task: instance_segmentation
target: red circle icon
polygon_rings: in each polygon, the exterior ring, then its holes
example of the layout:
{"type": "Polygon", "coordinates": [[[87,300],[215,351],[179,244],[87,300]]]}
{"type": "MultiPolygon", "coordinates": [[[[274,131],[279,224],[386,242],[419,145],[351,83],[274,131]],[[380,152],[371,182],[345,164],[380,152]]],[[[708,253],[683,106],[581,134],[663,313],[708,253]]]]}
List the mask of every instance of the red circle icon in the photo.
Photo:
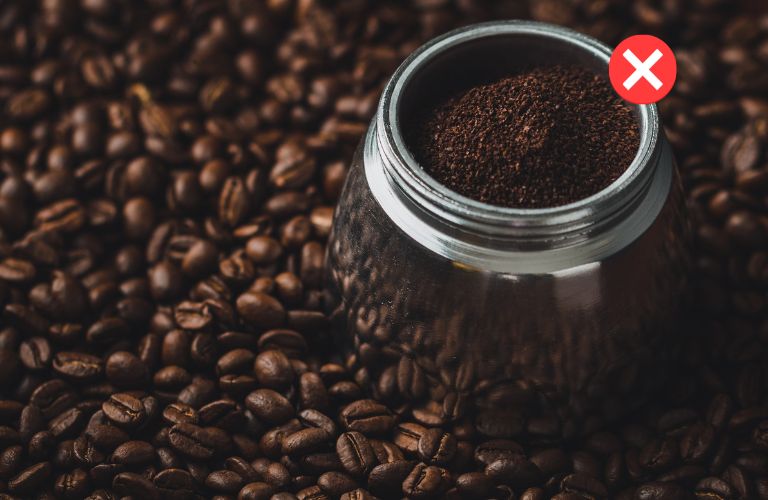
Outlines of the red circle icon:
{"type": "Polygon", "coordinates": [[[609,64],[609,75],[613,88],[623,99],[636,104],[649,104],[656,103],[668,94],[672,88],[676,79],[677,65],[675,57],[671,49],[665,42],[658,38],[650,35],[636,35],[623,40],[613,52],[609,64]]]}

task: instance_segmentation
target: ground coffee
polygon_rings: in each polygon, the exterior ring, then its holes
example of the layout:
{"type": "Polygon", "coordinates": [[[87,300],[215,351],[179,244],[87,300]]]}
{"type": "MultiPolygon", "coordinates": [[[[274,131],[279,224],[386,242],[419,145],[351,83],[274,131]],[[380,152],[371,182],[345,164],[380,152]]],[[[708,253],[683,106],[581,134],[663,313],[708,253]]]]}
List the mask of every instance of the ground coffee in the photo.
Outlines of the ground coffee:
{"type": "Polygon", "coordinates": [[[464,90],[433,106],[429,106],[417,113],[407,132],[413,152],[423,167],[437,180],[458,193],[482,202],[508,207],[539,208],[563,205],[588,197],[603,189],[620,176],[632,162],[639,145],[639,129],[630,109],[614,92],[606,79],[583,68],[564,66],[538,68],[464,90]]]}

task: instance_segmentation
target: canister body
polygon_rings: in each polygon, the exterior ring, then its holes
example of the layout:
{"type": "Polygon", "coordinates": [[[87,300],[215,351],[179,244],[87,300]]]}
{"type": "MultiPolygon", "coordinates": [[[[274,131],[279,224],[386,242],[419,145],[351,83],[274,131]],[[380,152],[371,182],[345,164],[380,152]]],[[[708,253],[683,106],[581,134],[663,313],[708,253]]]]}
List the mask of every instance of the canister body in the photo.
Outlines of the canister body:
{"type": "Polygon", "coordinates": [[[595,195],[568,205],[528,210],[493,206],[465,198],[438,183],[412,158],[401,129],[416,105],[447,80],[454,82],[467,67],[477,74],[498,70],[500,61],[508,72],[530,64],[532,55],[541,60],[582,65],[605,75],[611,50],[594,39],[559,27],[538,23],[509,21],[465,27],[433,40],[413,53],[397,70],[384,90],[377,113],[355,156],[335,216],[328,248],[328,296],[350,367],[376,397],[432,426],[471,417],[480,433],[493,437],[512,437],[518,432],[515,423],[555,414],[558,421],[537,425],[562,438],[582,434],[639,406],[665,381],[668,366],[677,359],[678,333],[675,320],[688,269],[689,232],[679,177],[654,105],[633,106],[641,135],[636,158],[618,180],[595,195]]]}
{"type": "Polygon", "coordinates": [[[404,233],[373,194],[366,171],[378,170],[375,135],[372,130],[357,153],[336,212],[328,257],[330,289],[344,336],[340,341],[352,355],[354,367],[365,369],[375,397],[418,406],[447,422],[488,409],[521,409],[530,403],[556,410],[563,434],[578,434],[589,419],[612,420],[638,405],[665,379],[668,362],[677,356],[676,314],[688,266],[688,232],[681,189],[666,140],[662,138],[660,160],[673,175],[665,190],[663,206],[641,235],[605,258],[544,273],[507,273],[488,271],[446,258],[420,244],[418,235],[404,233]]]}

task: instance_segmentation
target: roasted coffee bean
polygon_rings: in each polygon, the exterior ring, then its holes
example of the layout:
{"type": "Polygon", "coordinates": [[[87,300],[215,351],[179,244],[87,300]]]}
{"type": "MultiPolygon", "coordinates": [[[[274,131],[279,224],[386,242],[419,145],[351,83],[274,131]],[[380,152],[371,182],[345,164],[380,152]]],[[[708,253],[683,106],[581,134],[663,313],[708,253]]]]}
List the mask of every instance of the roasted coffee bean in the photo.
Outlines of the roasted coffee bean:
{"type": "Polygon", "coordinates": [[[129,472],[123,472],[116,475],[112,483],[113,489],[121,495],[153,499],[159,498],[159,493],[156,487],[148,479],[141,475],[129,472]]]}
{"type": "Polygon", "coordinates": [[[456,488],[463,497],[480,499],[481,498],[486,498],[490,495],[494,485],[492,481],[483,472],[471,472],[460,475],[456,479],[456,488]]]}
{"type": "Polygon", "coordinates": [[[274,487],[264,482],[252,482],[243,487],[238,494],[238,500],[268,500],[274,494],[274,487]]]}
{"type": "Polygon", "coordinates": [[[268,389],[260,389],[251,393],[246,397],[245,402],[246,407],[258,417],[268,422],[277,424],[282,423],[294,416],[294,409],[287,399],[275,391],[268,389]]]}
{"type": "Polygon", "coordinates": [[[274,298],[266,294],[258,292],[248,292],[236,298],[237,311],[244,320],[255,326],[266,328],[274,328],[280,326],[283,322],[285,318],[285,312],[283,306],[274,298]]]}
{"type": "Polygon", "coordinates": [[[350,404],[343,409],[341,413],[341,419],[345,428],[352,431],[358,431],[365,434],[378,434],[386,432],[392,428],[394,424],[394,419],[386,407],[372,400],[360,400],[350,404]]]}
{"type": "Polygon", "coordinates": [[[441,429],[435,428],[427,430],[420,436],[417,447],[419,456],[424,462],[437,465],[444,465],[450,462],[454,457],[456,453],[457,443],[456,439],[452,434],[443,432],[441,429]]]}
{"type": "Polygon", "coordinates": [[[202,460],[208,459],[212,457],[216,450],[216,445],[215,438],[207,429],[188,423],[182,422],[175,425],[171,428],[168,434],[168,439],[171,446],[179,452],[193,459],[202,460]]]}
{"type": "Polygon", "coordinates": [[[523,455],[523,448],[516,442],[508,440],[490,440],[479,444],[475,449],[475,460],[484,465],[488,465],[498,460],[505,459],[511,459],[523,455]]]}
{"type": "Polygon", "coordinates": [[[533,486],[540,480],[542,475],[537,466],[522,456],[516,456],[511,458],[504,458],[496,460],[485,467],[485,473],[493,480],[514,486],[519,488],[533,486]]]}
{"type": "Polygon", "coordinates": [[[286,436],[282,441],[282,453],[288,455],[302,455],[316,450],[329,441],[333,436],[321,428],[307,428],[286,436]]]}
{"type": "Polygon", "coordinates": [[[224,493],[234,493],[239,491],[243,485],[243,478],[235,472],[227,470],[220,470],[210,473],[205,480],[205,485],[214,491],[224,493]]]}
{"type": "Polygon", "coordinates": [[[420,463],[418,463],[402,483],[402,492],[406,495],[412,498],[427,498],[439,496],[447,487],[449,479],[449,474],[445,469],[420,463]]]}
{"type": "Polygon", "coordinates": [[[336,450],[341,461],[342,465],[347,472],[356,477],[360,477],[369,473],[377,463],[377,459],[368,439],[362,434],[358,432],[352,431],[341,434],[336,443],[336,450]]]}
{"type": "Polygon", "coordinates": [[[114,394],[106,401],[102,405],[102,410],[107,417],[118,425],[126,427],[135,427],[142,424],[147,417],[145,407],[138,398],[126,393],[114,394]]]}
{"type": "Polygon", "coordinates": [[[40,462],[23,470],[8,481],[8,490],[13,493],[29,494],[37,489],[41,483],[45,483],[49,478],[52,472],[52,466],[50,462],[40,462]]]}
{"type": "Polygon", "coordinates": [[[283,389],[290,385],[293,381],[294,377],[294,372],[289,360],[283,352],[276,350],[269,350],[260,353],[256,358],[254,364],[254,372],[258,381],[265,387],[278,390],[283,389]]]}

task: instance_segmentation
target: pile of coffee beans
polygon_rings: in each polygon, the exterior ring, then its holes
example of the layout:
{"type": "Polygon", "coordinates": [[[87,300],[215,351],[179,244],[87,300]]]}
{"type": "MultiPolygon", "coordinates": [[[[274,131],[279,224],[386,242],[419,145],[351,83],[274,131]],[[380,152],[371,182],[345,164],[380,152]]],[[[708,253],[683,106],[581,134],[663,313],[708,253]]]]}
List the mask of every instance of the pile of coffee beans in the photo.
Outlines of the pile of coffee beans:
{"type": "Polygon", "coordinates": [[[639,127],[630,107],[617,95],[606,78],[581,67],[554,66],[533,68],[499,80],[462,90],[445,101],[418,111],[416,120],[408,126],[407,132],[415,157],[427,172],[442,184],[461,194],[482,202],[509,207],[528,208],[544,208],[568,204],[588,197],[605,188],[618,178],[631,164],[639,148],[639,127]]]}
{"type": "Polygon", "coordinates": [[[768,498],[768,160],[768,18],[732,0],[409,0],[145,0],[7,0],[0,8],[0,498],[81,498],[358,499],[377,498],[616,499],[707,499],[768,498]],[[676,51],[679,69],[677,89],[660,105],[680,166],[696,231],[696,267],[685,329],[689,338],[678,373],[656,399],[626,420],[610,427],[591,421],[586,437],[564,442],[554,417],[526,412],[532,389],[520,383],[504,389],[521,404],[519,412],[445,419],[441,410],[418,404],[429,389],[420,369],[406,361],[387,375],[388,391],[409,394],[399,405],[370,399],[368,370],[334,351],[322,290],[325,245],[333,210],[354,150],[374,111],[381,85],[401,60],[424,40],[466,22],[523,16],[570,26],[610,43],[636,31],[661,35],[676,51]]]}

